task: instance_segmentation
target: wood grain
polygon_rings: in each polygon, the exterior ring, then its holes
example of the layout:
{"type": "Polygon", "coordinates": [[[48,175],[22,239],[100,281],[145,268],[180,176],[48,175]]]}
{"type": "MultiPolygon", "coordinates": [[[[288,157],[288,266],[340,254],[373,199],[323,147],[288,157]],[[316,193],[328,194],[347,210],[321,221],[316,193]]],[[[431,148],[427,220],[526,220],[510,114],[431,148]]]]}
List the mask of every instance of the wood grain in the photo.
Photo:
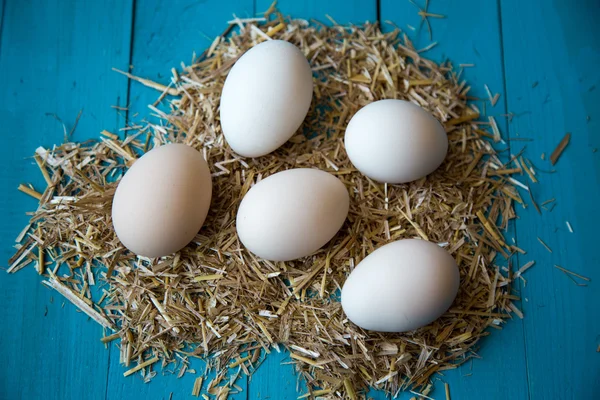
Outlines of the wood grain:
{"type": "MultiPolygon", "coordinates": [[[[507,140],[508,130],[506,111],[499,11],[496,2],[490,1],[475,2],[467,0],[457,0],[450,2],[430,2],[428,13],[443,14],[444,18],[429,18],[432,36],[418,13],[420,8],[409,2],[399,2],[391,0],[381,0],[381,19],[384,27],[390,27],[385,21],[392,21],[409,36],[416,48],[421,49],[434,42],[439,44],[423,54],[439,62],[449,59],[458,70],[461,64],[472,64],[474,67],[464,67],[462,75],[472,88],[469,94],[483,100],[475,103],[485,115],[495,117],[499,128],[507,140]],[[494,93],[500,93],[501,97],[493,108],[490,104],[484,84],[494,93]]],[[[478,352],[482,359],[473,360],[457,370],[448,372],[440,379],[449,382],[453,398],[527,399],[526,361],[524,351],[523,324],[521,320],[516,319],[508,322],[502,331],[491,330],[491,336],[482,340],[478,352]],[[494,382],[494,385],[485,385],[481,382],[494,382]]],[[[432,394],[433,398],[444,398],[444,385],[438,385],[432,394]]],[[[504,234],[508,238],[516,237],[513,223],[504,234]]],[[[508,160],[508,152],[502,151],[501,158],[508,160]]],[[[505,150],[508,145],[498,145],[498,150],[505,150]]],[[[423,8],[425,2],[415,2],[423,8]]],[[[501,259],[495,261],[504,264],[501,259]]]]}
{"type": "Polygon", "coordinates": [[[4,13],[6,4],[6,0],[2,0],[1,2],[0,0],[0,54],[1,52],[1,44],[2,34],[4,22],[4,13]]]}
{"type": "MultiPolygon", "coordinates": [[[[171,68],[181,69],[181,62],[188,66],[193,58],[194,54],[199,55],[211,44],[215,37],[223,32],[228,26],[227,21],[233,19],[234,14],[242,19],[253,16],[253,0],[234,0],[226,2],[215,0],[179,0],[166,2],[158,0],[136,0],[134,27],[134,34],[132,40],[132,66],[131,73],[165,84],[169,83],[172,75],[171,68]]],[[[160,93],[133,81],[130,92],[130,111],[129,115],[132,120],[140,120],[149,116],[150,112],[147,106],[155,101],[160,93]]]]}
{"type": "MultiPolygon", "coordinates": [[[[0,251],[5,266],[16,235],[26,223],[25,211],[34,209],[36,203],[27,196],[14,190],[20,182],[32,182],[37,188],[42,189],[43,180],[31,157],[36,147],[42,145],[50,146],[63,141],[63,127],[51,114],[58,115],[70,130],[80,109],[84,108],[75,138],[80,140],[96,136],[101,129],[115,130],[123,123],[109,106],[125,102],[127,83],[110,73],[111,66],[126,67],[129,57],[131,5],[121,0],[87,4],[73,0],[26,2],[9,0],[5,3],[0,50],[0,74],[2,85],[0,92],[0,116],[2,135],[0,182],[3,194],[0,198],[0,211],[2,215],[0,251]]],[[[32,268],[13,275],[0,274],[2,317],[0,399],[72,398],[105,399],[108,353],[99,340],[103,330],[67,302],[64,306],[60,295],[42,286],[39,277],[32,268]]]]}
{"type": "MultiPolygon", "coordinates": [[[[214,38],[227,28],[227,21],[232,20],[234,12],[240,18],[253,16],[253,0],[236,0],[225,3],[217,0],[198,1],[194,0],[161,1],[157,0],[135,0],[134,31],[131,43],[131,72],[136,75],[147,78],[166,85],[170,82],[172,68],[181,69],[181,62],[190,63],[194,53],[198,55],[211,44],[214,38]]],[[[168,399],[172,392],[174,399],[189,398],[197,375],[186,374],[178,380],[172,373],[162,376],[161,372],[150,384],[145,384],[139,375],[123,379],[124,368],[119,363],[119,353],[116,347],[112,345],[108,381],[107,399],[168,399]]],[[[152,119],[148,104],[152,104],[161,93],[135,82],[130,82],[128,99],[129,109],[128,118],[131,123],[139,122],[144,119],[152,119]]],[[[235,384],[243,388],[243,392],[231,398],[237,399],[246,399],[247,393],[246,377],[242,376],[235,384]]],[[[200,372],[204,370],[204,364],[194,359],[190,367],[200,372]]],[[[176,368],[173,364],[167,368],[168,372],[176,368]]],[[[126,82],[126,78],[119,76],[122,81],[126,82]]],[[[204,384],[205,389],[208,384],[207,379],[204,384]]],[[[165,101],[162,106],[167,107],[165,101]]]]}
{"type": "MultiPolygon", "coordinates": [[[[344,24],[351,23],[360,23],[367,20],[373,22],[377,20],[377,4],[375,0],[364,1],[358,0],[349,1],[339,0],[332,1],[312,0],[300,2],[293,0],[283,0],[278,2],[278,6],[281,12],[286,15],[291,15],[297,18],[315,19],[323,23],[331,24],[326,15],[330,16],[338,23],[344,24]]],[[[302,382],[298,383],[292,365],[280,365],[291,361],[288,356],[288,352],[277,353],[273,352],[267,359],[256,375],[252,377],[249,387],[248,399],[292,399],[307,392],[306,387],[302,382]]],[[[270,0],[257,0],[257,8],[259,12],[268,8],[271,2],[270,0]]],[[[375,399],[384,399],[381,393],[374,392],[371,396],[375,399]]]]}
{"type": "MultiPolygon", "coordinates": [[[[278,7],[283,14],[292,16],[295,18],[314,19],[324,23],[330,23],[326,16],[328,15],[338,23],[343,24],[351,23],[358,24],[368,21],[373,22],[377,21],[377,0],[310,0],[304,1],[282,0],[277,2],[278,7]]],[[[271,0],[256,0],[256,12],[258,13],[266,11],[272,2],[271,0]]]]}
{"type": "Polygon", "coordinates": [[[600,13],[600,3],[592,1],[583,2],[576,7],[569,1],[539,2],[502,1],[501,8],[507,89],[509,110],[520,115],[509,126],[511,137],[528,136],[536,139],[513,148],[514,153],[527,144],[526,154],[539,169],[557,169],[555,174],[540,173],[540,184],[531,184],[532,193],[539,203],[554,197],[558,205],[550,212],[543,209],[541,218],[533,209],[520,212],[517,227],[519,245],[528,250],[528,254],[520,257],[521,263],[536,259],[536,264],[527,275],[528,283],[523,293],[526,300],[523,304],[530,399],[588,399],[600,397],[600,354],[595,351],[600,343],[600,292],[598,284],[600,277],[600,257],[597,252],[596,233],[600,220],[598,212],[600,159],[594,149],[599,147],[600,93],[594,87],[599,84],[600,40],[597,30],[597,17],[600,13]],[[554,167],[550,165],[549,156],[567,131],[572,133],[571,142],[554,167]],[[556,264],[592,279],[588,287],[578,287],[560,270],[552,267],[556,264]],[[538,236],[553,250],[551,254],[537,241],[538,236]],[[573,226],[574,234],[567,231],[566,220],[573,226]],[[542,153],[546,153],[546,161],[540,159],[542,153]]]}

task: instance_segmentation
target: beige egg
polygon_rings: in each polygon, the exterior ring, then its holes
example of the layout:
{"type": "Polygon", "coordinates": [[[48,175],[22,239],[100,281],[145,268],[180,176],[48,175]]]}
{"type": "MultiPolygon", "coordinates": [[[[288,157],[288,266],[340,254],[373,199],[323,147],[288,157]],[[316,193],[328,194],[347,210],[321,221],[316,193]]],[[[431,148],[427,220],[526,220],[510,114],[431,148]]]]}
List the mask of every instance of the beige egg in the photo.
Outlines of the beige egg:
{"type": "Polygon", "coordinates": [[[300,168],[279,172],[264,179],[252,187],[242,200],[237,215],[236,226],[239,239],[248,250],[262,258],[275,261],[288,261],[311,255],[330,241],[343,225],[349,210],[349,196],[345,185],[334,176],[324,171],[313,169],[300,168]]]}
{"type": "Polygon", "coordinates": [[[212,192],[211,176],[208,166],[201,153],[184,144],[167,144],[149,151],[133,164],[119,183],[112,203],[112,220],[115,231],[122,244],[136,254],[149,257],[159,257],[168,255],[185,247],[194,237],[202,226],[209,210],[212,192]]]}
{"type": "Polygon", "coordinates": [[[220,102],[220,117],[223,133],[227,142],[236,153],[245,157],[259,157],[272,152],[289,140],[299,128],[306,116],[311,103],[313,90],[312,70],[306,57],[294,44],[281,40],[270,40],[258,44],[243,54],[231,69],[224,84],[220,102]]]}
{"type": "Polygon", "coordinates": [[[408,101],[393,99],[385,99],[368,104],[357,112],[348,124],[345,134],[345,146],[349,159],[359,171],[373,180],[395,184],[410,182],[424,177],[436,170],[445,159],[448,148],[448,138],[443,126],[430,112],[408,101]]]}
{"type": "Polygon", "coordinates": [[[459,288],[460,274],[455,260],[446,250],[431,242],[415,239],[404,239],[387,244],[377,249],[362,260],[349,276],[343,286],[341,294],[341,302],[344,312],[353,323],[367,330],[387,332],[405,332],[420,328],[432,322],[446,312],[456,297],[459,288]]]}

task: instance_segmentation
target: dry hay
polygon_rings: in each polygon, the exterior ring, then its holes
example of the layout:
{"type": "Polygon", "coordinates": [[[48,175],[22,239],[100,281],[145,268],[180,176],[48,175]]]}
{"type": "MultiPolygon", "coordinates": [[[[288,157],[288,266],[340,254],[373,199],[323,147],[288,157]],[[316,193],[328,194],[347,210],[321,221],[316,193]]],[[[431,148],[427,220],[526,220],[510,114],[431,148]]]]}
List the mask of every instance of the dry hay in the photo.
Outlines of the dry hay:
{"type": "Polygon", "coordinates": [[[428,389],[433,374],[455,367],[474,355],[474,347],[489,327],[498,328],[513,312],[521,317],[511,285],[531,263],[515,273],[494,263],[498,254],[508,258],[519,249],[502,238],[517,202],[522,203],[510,174],[521,173],[525,160],[505,154],[504,163],[491,145],[502,140],[493,120],[478,123],[479,111],[467,102],[468,85],[460,80],[449,63],[438,65],[420,56],[406,37],[397,31],[382,34],[376,24],[359,27],[309,25],[306,21],[285,19],[271,9],[263,21],[233,21],[240,31],[217,39],[195,63],[175,73],[168,87],[137,78],[143,83],[178,97],[170,101],[170,113],[152,107],[160,122],[127,128],[125,140],[105,131],[101,140],[66,144],[48,150],[38,147],[36,159],[49,185],[42,194],[24,185],[21,189],[40,199],[40,205],[20,237],[17,254],[10,262],[10,273],[31,264],[48,278],[45,283],[60,292],[103,326],[115,330],[102,341],[120,340],[121,362],[130,368],[127,375],[141,370],[149,378],[152,364],[160,360],[164,367],[183,359],[189,356],[206,358],[218,377],[203,388],[202,377],[194,384],[194,394],[204,390],[223,399],[236,388],[235,379],[226,379],[226,371],[252,373],[277,343],[285,345],[309,386],[309,396],[362,398],[368,386],[395,394],[410,387],[428,389]],[[117,180],[142,152],[167,142],[183,142],[203,152],[213,172],[213,200],[207,222],[191,244],[175,255],[156,259],[137,257],[123,248],[112,230],[110,208],[117,180]],[[441,244],[456,258],[462,279],[458,296],[450,311],[428,326],[406,334],[388,334],[364,331],[347,320],[336,297],[348,274],[368,253],[390,241],[415,237],[441,244]],[[315,96],[305,123],[289,142],[269,156],[246,160],[233,153],[224,141],[218,118],[219,97],[228,70],[244,51],[270,37],[293,42],[306,54],[315,74],[315,96]],[[336,237],[315,255],[293,262],[270,262],[257,258],[242,247],[236,235],[235,214],[241,199],[254,183],[284,169],[305,167],[318,168],[334,174],[347,186],[352,201],[348,219],[336,237]],[[446,161],[434,174],[407,185],[375,184],[353,168],[343,147],[344,129],[352,115],[363,105],[384,98],[408,99],[431,111],[445,125],[451,145],[446,161]],[[101,292],[90,288],[105,285],[101,292]]]}

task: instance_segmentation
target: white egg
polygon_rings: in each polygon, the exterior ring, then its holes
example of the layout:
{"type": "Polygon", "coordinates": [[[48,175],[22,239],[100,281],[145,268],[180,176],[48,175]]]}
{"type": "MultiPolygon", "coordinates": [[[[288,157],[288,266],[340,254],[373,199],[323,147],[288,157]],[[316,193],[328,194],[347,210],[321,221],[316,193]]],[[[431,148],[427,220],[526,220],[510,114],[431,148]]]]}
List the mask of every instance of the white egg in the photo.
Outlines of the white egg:
{"type": "Polygon", "coordinates": [[[237,213],[237,231],[239,239],[249,251],[265,259],[276,261],[287,261],[311,255],[333,238],[345,221],[349,208],[349,196],[346,188],[342,182],[329,173],[314,169],[292,169],[277,173],[264,179],[252,187],[244,197],[237,213]]]}
{"type": "Polygon", "coordinates": [[[166,256],[183,248],[191,241],[201,228],[207,215],[211,201],[212,189],[211,175],[208,166],[201,153],[184,144],[167,144],[151,150],[137,160],[120,181],[115,193],[112,206],[112,222],[118,238],[128,249],[139,255],[150,257],[166,256]]]}
{"type": "Polygon", "coordinates": [[[343,310],[351,321],[364,329],[385,332],[406,332],[422,327],[432,322],[446,312],[454,300],[458,292],[460,276],[456,262],[448,252],[434,243],[416,239],[406,239],[390,243],[376,250],[365,258],[351,273],[342,288],[341,299],[343,310]]]}
{"type": "Polygon", "coordinates": [[[359,110],[352,118],[347,127],[345,135],[345,147],[350,161],[362,173],[373,180],[395,184],[410,182],[426,176],[438,168],[445,158],[448,147],[447,135],[440,122],[424,109],[407,101],[390,99],[373,102],[359,110]]]}
{"type": "Polygon", "coordinates": [[[238,154],[247,157],[257,157],[268,154],[278,148],[291,138],[301,125],[310,107],[313,90],[312,71],[306,58],[300,50],[292,44],[282,40],[271,40],[258,44],[246,52],[235,64],[227,76],[222,93],[220,107],[221,126],[227,143],[238,154]]]}

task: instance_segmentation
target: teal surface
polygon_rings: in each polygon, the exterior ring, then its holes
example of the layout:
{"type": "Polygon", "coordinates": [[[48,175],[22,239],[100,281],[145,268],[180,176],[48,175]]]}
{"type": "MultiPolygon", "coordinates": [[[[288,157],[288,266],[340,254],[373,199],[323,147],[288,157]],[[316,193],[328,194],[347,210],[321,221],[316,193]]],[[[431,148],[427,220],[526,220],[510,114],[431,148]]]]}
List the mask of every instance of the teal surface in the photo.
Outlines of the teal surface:
{"type": "MultiPolygon", "coordinates": [[[[539,173],[541,183],[530,186],[537,203],[555,197],[557,205],[552,211],[517,208],[519,218],[506,234],[528,252],[518,257],[519,266],[536,259],[536,265],[526,273],[527,285],[521,289],[524,320],[515,319],[480,342],[480,358],[434,379],[439,383],[431,398],[445,399],[442,381],[450,384],[452,399],[600,399],[600,258],[597,241],[600,198],[600,105],[600,2],[559,0],[465,0],[431,1],[429,11],[447,16],[442,19],[430,18],[434,41],[440,43],[426,54],[438,60],[448,58],[457,63],[476,64],[464,72],[475,94],[486,97],[483,84],[502,94],[497,106],[487,112],[495,117],[513,155],[526,146],[525,153],[540,169],[551,169],[548,162],[540,159],[542,153],[549,155],[567,131],[572,133],[571,143],[557,164],[555,173],[539,173]],[[555,264],[592,278],[588,287],[577,287],[555,264]],[[551,254],[538,242],[538,236],[553,249],[551,254]],[[567,231],[566,220],[573,226],[574,234],[567,231]],[[501,116],[513,112],[513,119],[501,116]]],[[[154,101],[157,94],[111,71],[112,67],[126,70],[131,64],[135,74],[166,83],[172,67],[191,60],[193,50],[198,54],[225,28],[230,16],[249,17],[267,9],[272,0],[113,0],[97,1],[59,0],[0,0],[0,190],[0,259],[5,267],[17,235],[27,221],[26,211],[34,209],[36,202],[15,189],[23,181],[41,187],[43,180],[30,157],[37,146],[62,142],[64,129],[53,115],[59,116],[70,130],[79,111],[83,109],[74,139],[96,137],[101,130],[117,131],[129,119],[150,115],[146,105],[154,101]],[[130,106],[129,115],[116,112],[110,105],[130,106]]],[[[148,385],[138,376],[123,378],[116,347],[105,348],[99,340],[102,330],[44,286],[32,268],[13,275],[0,274],[0,399],[169,399],[190,398],[194,376],[158,376],[148,385]]],[[[405,30],[419,48],[430,44],[426,29],[421,27],[417,8],[407,0],[311,0],[305,1],[281,0],[278,8],[296,17],[326,20],[325,13],[341,23],[368,21],[390,21],[405,30]]],[[[296,399],[298,383],[285,354],[274,352],[253,377],[237,382],[245,390],[236,399],[296,399]]],[[[382,393],[372,393],[373,399],[384,399],[382,393]]]]}

